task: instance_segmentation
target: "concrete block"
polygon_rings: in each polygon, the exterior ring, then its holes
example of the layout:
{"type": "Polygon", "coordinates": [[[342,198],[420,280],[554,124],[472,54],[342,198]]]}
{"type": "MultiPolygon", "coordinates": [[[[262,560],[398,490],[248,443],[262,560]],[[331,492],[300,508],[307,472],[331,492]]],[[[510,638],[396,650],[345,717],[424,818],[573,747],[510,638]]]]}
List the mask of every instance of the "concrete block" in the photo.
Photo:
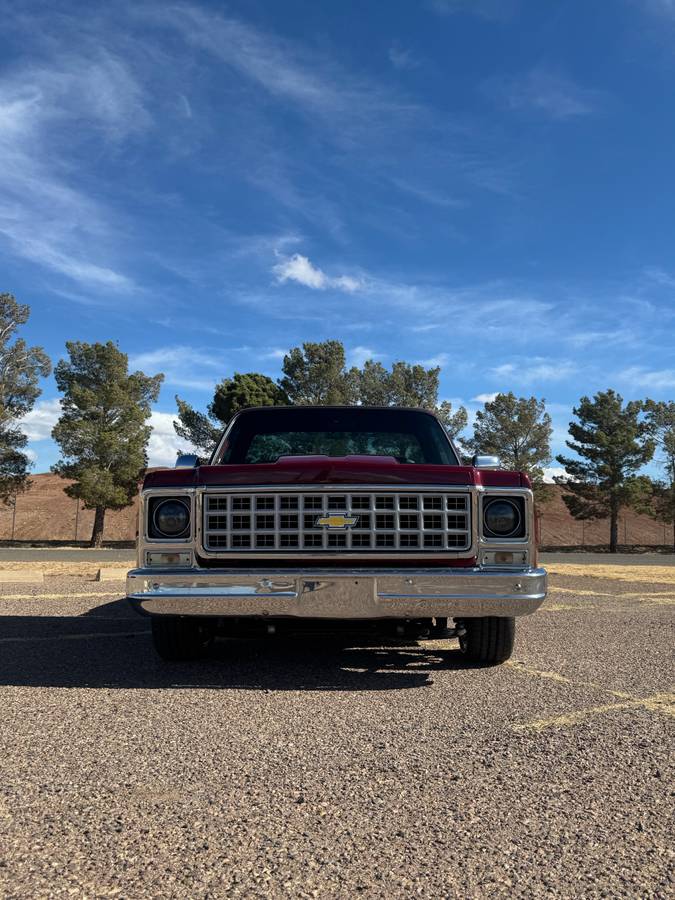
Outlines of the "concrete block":
{"type": "Polygon", "coordinates": [[[12,570],[0,570],[0,583],[24,583],[41,584],[45,581],[42,570],[30,570],[26,569],[12,570]]]}
{"type": "Polygon", "coordinates": [[[96,580],[99,581],[125,581],[129,568],[108,567],[106,568],[99,568],[96,580]]]}

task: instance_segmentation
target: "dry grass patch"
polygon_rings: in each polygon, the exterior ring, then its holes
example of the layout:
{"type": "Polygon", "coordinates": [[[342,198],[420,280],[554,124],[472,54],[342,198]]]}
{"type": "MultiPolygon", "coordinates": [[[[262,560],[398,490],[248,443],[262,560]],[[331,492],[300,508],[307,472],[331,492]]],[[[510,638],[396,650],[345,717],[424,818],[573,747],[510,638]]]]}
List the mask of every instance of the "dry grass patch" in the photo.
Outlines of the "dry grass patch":
{"type": "Polygon", "coordinates": [[[130,569],[135,567],[136,563],[134,558],[130,557],[129,560],[101,561],[0,561],[0,571],[11,570],[27,570],[40,571],[46,576],[88,576],[95,577],[100,569],[121,569],[125,568],[130,569]]]}
{"type": "Polygon", "coordinates": [[[554,563],[546,567],[550,575],[597,578],[628,582],[642,582],[648,584],[675,584],[675,564],[666,566],[655,566],[604,564],[588,564],[554,563]]]}

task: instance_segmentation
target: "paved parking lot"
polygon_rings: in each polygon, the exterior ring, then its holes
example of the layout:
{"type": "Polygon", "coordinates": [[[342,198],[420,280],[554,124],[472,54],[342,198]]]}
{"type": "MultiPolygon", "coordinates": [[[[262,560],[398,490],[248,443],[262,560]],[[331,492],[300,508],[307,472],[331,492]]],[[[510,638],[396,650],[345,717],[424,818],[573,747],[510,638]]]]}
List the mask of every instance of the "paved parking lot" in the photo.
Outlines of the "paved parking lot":
{"type": "Polygon", "coordinates": [[[121,599],[122,584],[93,582],[89,577],[46,577],[44,586],[3,585],[0,602],[0,894],[5,897],[267,897],[672,896],[675,889],[672,846],[674,693],[672,648],[675,568],[596,570],[588,577],[573,567],[553,564],[552,594],[541,612],[520,621],[513,661],[488,671],[466,669],[453,641],[371,645],[365,639],[273,639],[223,643],[202,663],[168,665],[154,658],[146,620],[136,617],[121,599]]]}

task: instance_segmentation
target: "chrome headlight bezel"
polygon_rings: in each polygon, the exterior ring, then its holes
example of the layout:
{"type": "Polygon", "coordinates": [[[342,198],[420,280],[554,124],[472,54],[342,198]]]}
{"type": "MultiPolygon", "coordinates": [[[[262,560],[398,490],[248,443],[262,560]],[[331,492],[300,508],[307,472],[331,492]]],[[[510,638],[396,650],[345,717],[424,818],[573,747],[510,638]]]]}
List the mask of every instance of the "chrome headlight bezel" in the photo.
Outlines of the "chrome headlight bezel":
{"type": "Polygon", "coordinates": [[[168,496],[151,497],[148,502],[147,523],[148,539],[156,541],[190,541],[192,520],[190,499],[184,496],[168,496]],[[184,509],[183,525],[179,530],[171,531],[161,527],[159,520],[159,516],[163,507],[168,503],[176,504],[184,509]]]}
{"type": "Polygon", "coordinates": [[[526,526],[524,502],[522,497],[501,495],[487,497],[483,504],[482,519],[482,528],[483,538],[489,541],[495,542],[518,539],[526,539],[526,526]],[[512,510],[512,526],[508,528],[494,527],[497,523],[493,520],[492,528],[489,522],[490,509],[498,504],[504,504],[512,510]]]}

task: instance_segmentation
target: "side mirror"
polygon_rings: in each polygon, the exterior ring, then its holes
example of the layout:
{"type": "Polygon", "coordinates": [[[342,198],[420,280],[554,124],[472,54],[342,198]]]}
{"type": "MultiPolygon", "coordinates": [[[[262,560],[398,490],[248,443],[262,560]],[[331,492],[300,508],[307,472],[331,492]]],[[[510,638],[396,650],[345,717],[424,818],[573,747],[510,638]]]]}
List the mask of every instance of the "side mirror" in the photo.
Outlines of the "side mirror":
{"type": "Polygon", "coordinates": [[[193,468],[197,466],[199,462],[198,456],[194,454],[179,454],[175,463],[175,468],[193,468]]]}
{"type": "Polygon", "coordinates": [[[473,467],[483,469],[499,469],[501,465],[499,457],[495,456],[481,455],[475,455],[472,460],[473,467]]]}

